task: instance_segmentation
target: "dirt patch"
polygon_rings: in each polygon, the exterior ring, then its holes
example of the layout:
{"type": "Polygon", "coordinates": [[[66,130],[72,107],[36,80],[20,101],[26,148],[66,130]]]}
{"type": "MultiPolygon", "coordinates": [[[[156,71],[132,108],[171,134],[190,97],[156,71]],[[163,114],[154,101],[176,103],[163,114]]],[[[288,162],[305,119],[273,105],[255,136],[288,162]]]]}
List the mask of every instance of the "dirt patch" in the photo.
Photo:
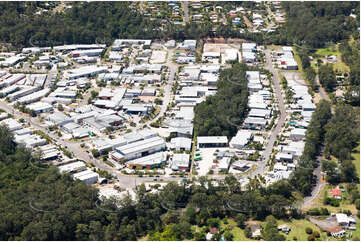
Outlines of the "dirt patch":
{"type": "Polygon", "coordinates": [[[315,93],[313,99],[314,103],[316,104],[320,102],[321,99],[322,101],[322,98],[320,94],[319,93],[315,93]]]}
{"type": "Polygon", "coordinates": [[[205,43],[204,46],[203,51],[206,52],[217,52],[224,53],[226,49],[234,49],[238,50],[240,48],[240,44],[221,44],[209,43],[205,43]]]}
{"type": "Polygon", "coordinates": [[[253,26],[251,22],[249,20],[244,14],[243,17],[243,18],[248,28],[253,28],[253,26]]]}
{"type": "Polygon", "coordinates": [[[317,218],[317,217],[308,216],[309,221],[315,224],[319,227],[325,230],[326,229],[332,229],[337,227],[338,226],[337,221],[335,217],[329,217],[325,219],[322,220],[317,218]]]}
{"type": "Polygon", "coordinates": [[[238,38],[226,38],[228,39],[222,38],[213,38],[207,37],[209,38],[205,38],[204,41],[208,43],[224,43],[222,44],[229,43],[238,43],[247,42],[247,40],[238,38]]]}

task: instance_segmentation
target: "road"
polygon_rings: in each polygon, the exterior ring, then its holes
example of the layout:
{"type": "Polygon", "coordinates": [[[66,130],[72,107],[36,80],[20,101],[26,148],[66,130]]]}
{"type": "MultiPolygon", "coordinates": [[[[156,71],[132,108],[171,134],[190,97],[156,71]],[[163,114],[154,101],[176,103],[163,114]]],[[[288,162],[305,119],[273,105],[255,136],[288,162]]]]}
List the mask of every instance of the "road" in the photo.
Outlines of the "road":
{"type": "Polygon", "coordinates": [[[280,132],[285,122],[286,118],[286,111],[283,98],[282,91],[280,84],[280,79],[277,70],[273,66],[271,59],[271,50],[265,50],[266,58],[266,67],[273,75],[273,83],[277,101],[280,113],[276,127],[272,130],[271,134],[268,139],[265,149],[262,156],[262,160],[259,163],[256,170],[249,176],[254,177],[259,174],[264,174],[267,163],[271,155],[274,144],[277,139],[277,136],[280,132]]]}
{"type": "Polygon", "coordinates": [[[318,73],[316,76],[316,82],[319,87],[319,91],[320,97],[324,100],[326,100],[330,102],[330,99],[326,92],[320,83],[318,73]]]}
{"type": "Polygon", "coordinates": [[[168,52],[168,57],[167,61],[165,65],[169,68],[169,73],[168,80],[165,86],[164,87],[164,91],[163,102],[160,108],[160,111],[156,117],[151,120],[149,120],[145,123],[142,125],[146,124],[149,124],[155,122],[161,117],[164,115],[170,102],[171,102],[172,94],[172,87],[174,82],[175,76],[178,70],[179,65],[172,62],[173,52],[174,54],[174,49],[173,49],[168,52]]]}
{"type": "MultiPolygon", "coordinates": [[[[49,130],[42,126],[38,124],[36,118],[31,118],[26,115],[19,112],[6,103],[0,100],[0,108],[4,110],[13,115],[15,119],[24,118],[28,122],[35,128],[42,131],[47,134],[59,145],[65,147],[78,159],[91,163],[101,170],[104,170],[117,177],[120,185],[129,188],[133,188],[141,183],[145,181],[151,181],[155,178],[149,177],[139,177],[127,175],[123,174],[115,168],[109,166],[102,162],[98,160],[93,158],[91,155],[80,148],[80,144],[83,142],[73,142],[66,141],[59,137],[55,134],[50,132],[49,130]]],[[[179,177],[162,177],[157,180],[161,179],[164,181],[178,181],[184,179],[179,177]]]]}
{"type": "Polygon", "coordinates": [[[308,207],[311,203],[317,196],[324,186],[326,184],[323,182],[321,182],[321,166],[322,154],[324,153],[320,152],[322,153],[317,157],[317,160],[319,164],[317,168],[315,169],[313,173],[316,177],[316,184],[313,188],[312,193],[311,191],[311,196],[305,197],[304,197],[302,205],[303,208],[308,207]]]}
{"type": "Polygon", "coordinates": [[[188,1],[183,1],[184,18],[184,22],[187,23],[189,22],[188,6],[188,1]]]}

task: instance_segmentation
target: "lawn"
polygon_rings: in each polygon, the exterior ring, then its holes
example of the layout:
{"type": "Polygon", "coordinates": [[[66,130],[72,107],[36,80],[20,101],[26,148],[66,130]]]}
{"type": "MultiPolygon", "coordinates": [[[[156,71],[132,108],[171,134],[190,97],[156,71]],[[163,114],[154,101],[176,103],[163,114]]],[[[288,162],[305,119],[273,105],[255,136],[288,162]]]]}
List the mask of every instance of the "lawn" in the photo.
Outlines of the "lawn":
{"type": "Polygon", "coordinates": [[[318,195],[312,202],[312,204],[305,210],[308,210],[312,208],[319,208],[321,207],[326,208],[328,209],[330,213],[339,213],[341,209],[342,210],[350,210],[353,214],[357,214],[357,210],[354,204],[350,204],[352,203],[348,200],[343,199],[340,203],[340,206],[338,207],[334,207],[329,205],[325,205],[323,204],[323,200],[324,192],[327,191],[330,198],[331,196],[330,189],[335,187],[328,184],[326,185],[325,185],[318,195]]]}
{"type": "Polygon", "coordinates": [[[282,46],[276,45],[270,45],[266,46],[268,48],[266,49],[274,50],[278,50],[282,48],[282,46]]]}
{"type": "MultiPolygon", "coordinates": [[[[285,239],[289,241],[294,239],[295,236],[299,241],[307,241],[308,234],[306,234],[305,229],[308,227],[312,228],[313,231],[317,231],[319,232],[321,236],[321,240],[325,240],[327,239],[327,235],[325,232],[321,232],[320,228],[315,225],[309,221],[305,219],[295,220],[297,219],[292,219],[291,221],[277,220],[277,225],[287,224],[291,227],[291,231],[287,236],[284,232],[279,232],[287,238],[285,239]]],[[[264,224],[264,223],[265,222],[261,223],[264,224]]]]}
{"type": "Polygon", "coordinates": [[[297,63],[298,67],[300,72],[303,73],[302,63],[300,58],[298,54],[297,55],[296,47],[291,47],[293,48],[294,58],[297,63]]]}
{"type": "Polygon", "coordinates": [[[222,221],[221,224],[221,228],[223,228],[227,226],[231,227],[232,229],[231,231],[233,235],[234,236],[233,241],[251,241],[251,239],[247,238],[244,233],[244,230],[238,227],[237,228],[237,223],[232,219],[228,219],[228,225],[225,225],[222,221]]]}
{"type": "Polygon", "coordinates": [[[338,45],[337,45],[333,47],[330,47],[332,46],[326,48],[320,49],[318,49],[315,53],[316,55],[325,56],[330,55],[334,55],[338,56],[341,55],[341,54],[338,49],[338,45]]]}
{"type": "Polygon", "coordinates": [[[354,149],[352,154],[353,160],[354,165],[355,165],[358,176],[360,176],[360,144],[358,147],[354,149]]]}

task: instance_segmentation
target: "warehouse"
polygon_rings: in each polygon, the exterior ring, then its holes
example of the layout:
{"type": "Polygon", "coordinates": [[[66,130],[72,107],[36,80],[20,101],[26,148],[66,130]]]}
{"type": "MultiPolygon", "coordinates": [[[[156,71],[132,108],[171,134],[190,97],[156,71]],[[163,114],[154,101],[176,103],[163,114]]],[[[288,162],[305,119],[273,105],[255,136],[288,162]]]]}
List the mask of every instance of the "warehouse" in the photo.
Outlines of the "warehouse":
{"type": "Polygon", "coordinates": [[[291,129],[290,138],[294,141],[301,140],[305,138],[306,133],[306,129],[296,128],[292,130],[291,129]]]}
{"type": "Polygon", "coordinates": [[[271,110],[263,109],[251,109],[248,114],[249,117],[256,117],[260,118],[269,119],[271,116],[271,110]]]}
{"type": "Polygon", "coordinates": [[[267,125],[268,121],[267,120],[263,118],[247,117],[244,122],[244,128],[249,129],[259,129],[263,128],[267,125]]]}
{"type": "Polygon", "coordinates": [[[17,56],[12,56],[8,58],[7,57],[4,61],[0,61],[0,65],[7,67],[13,66],[20,62],[25,60],[26,59],[25,57],[17,56]]]}
{"type": "Polygon", "coordinates": [[[278,162],[292,162],[293,160],[293,155],[281,152],[282,153],[278,153],[275,158],[278,162]]]}
{"type": "Polygon", "coordinates": [[[293,155],[294,158],[297,158],[301,156],[303,152],[305,146],[305,142],[301,141],[294,142],[292,141],[291,143],[286,146],[281,146],[281,152],[293,155]]]}
{"type": "Polygon", "coordinates": [[[256,43],[242,43],[242,52],[255,52],[256,50],[256,43]]]}
{"type": "Polygon", "coordinates": [[[37,102],[26,106],[26,108],[27,108],[34,111],[36,113],[42,113],[49,112],[53,110],[53,106],[47,103],[43,102],[37,102]]]}
{"type": "Polygon", "coordinates": [[[17,130],[22,129],[22,125],[16,120],[12,118],[7,118],[9,119],[2,120],[0,123],[1,125],[5,125],[8,126],[9,130],[9,131],[13,131],[17,130]]]}
{"type": "Polygon", "coordinates": [[[197,148],[205,148],[222,147],[227,147],[228,145],[228,141],[227,136],[198,136],[197,139],[197,148]]]}
{"type": "Polygon", "coordinates": [[[39,146],[45,145],[47,141],[43,138],[38,135],[33,135],[28,134],[24,135],[18,135],[14,136],[14,141],[19,144],[21,143],[25,145],[25,147],[29,148],[33,148],[39,146]]]}
{"type": "Polygon", "coordinates": [[[27,104],[38,101],[42,98],[44,97],[51,91],[50,88],[46,88],[39,91],[26,96],[22,97],[19,99],[18,100],[19,104],[27,104]]]}
{"type": "Polygon", "coordinates": [[[178,48],[181,49],[189,49],[193,50],[196,49],[197,40],[184,40],[179,46],[178,48]]]}
{"type": "Polygon", "coordinates": [[[141,104],[127,104],[129,105],[124,105],[123,108],[127,114],[130,114],[143,115],[147,114],[149,110],[149,105],[141,104]]]}
{"type": "Polygon", "coordinates": [[[174,120],[171,120],[168,125],[170,134],[176,134],[177,137],[187,137],[191,138],[193,135],[193,127],[192,120],[182,119],[178,119],[174,120]]]}
{"type": "Polygon", "coordinates": [[[242,52],[242,60],[247,63],[252,63],[256,61],[256,57],[255,53],[251,52],[242,52]]]}
{"type": "Polygon", "coordinates": [[[89,66],[85,66],[75,69],[68,70],[65,76],[66,76],[68,80],[72,80],[84,77],[89,77],[102,73],[108,72],[107,67],[97,67],[97,65],[91,65],[89,66]]]}
{"type": "Polygon", "coordinates": [[[188,154],[174,154],[172,160],[172,162],[171,169],[177,171],[183,171],[187,172],[189,169],[190,159],[190,155],[188,154]]]}
{"type": "Polygon", "coordinates": [[[87,169],[87,168],[84,162],[78,161],[76,162],[75,162],[60,166],[58,168],[61,174],[62,173],[73,173],[83,171],[87,169]]]}
{"type": "Polygon", "coordinates": [[[51,97],[64,98],[68,98],[72,99],[76,98],[76,91],[67,87],[59,87],[53,92],[48,96],[51,97]]]}
{"type": "Polygon", "coordinates": [[[218,166],[219,172],[225,172],[229,170],[230,165],[231,161],[231,157],[222,157],[222,159],[218,161],[217,168],[218,166]]]}
{"type": "Polygon", "coordinates": [[[0,88],[10,86],[22,80],[26,77],[24,74],[9,74],[1,77],[2,81],[1,83],[0,81],[0,88]]]}
{"type": "Polygon", "coordinates": [[[48,144],[40,147],[39,148],[38,152],[40,152],[42,161],[43,160],[50,160],[55,159],[60,155],[60,151],[58,150],[57,146],[56,146],[52,144],[48,144]]]}
{"type": "Polygon", "coordinates": [[[157,152],[157,153],[149,155],[136,159],[126,162],[126,166],[131,169],[152,169],[162,167],[164,164],[165,166],[167,156],[165,152],[157,152]]]}
{"type": "Polygon", "coordinates": [[[141,96],[155,96],[156,94],[156,89],[154,88],[144,88],[141,94],[141,96]]]}
{"type": "Polygon", "coordinates": [[[87,50],[76,50],[71,52],[71,54],[73,58],[76,57],[88,56],[89,57],[100,56],[103,51],[103,49],[89,49],[87,50]]]}
{"type": "Polygon", "coordinates": [[[54,46],[53,49],[57,52],[71,51],[76,50],[94,49],[98,49],[101,48],[103,49],[107,46],[104,44],[72,44],[72,45],[54,46]]]}
{"type": "Polygon", "coordinates": [[[25,86],[20,86],[17,88],[21,88],[20,90],[13,93],[9,95],[8,94],[8,98],[11,102],[25,96],[29,94],[31,94],[41,89],[37,86],[33,87],[25,86]]]}
{"type": "Polygon", "coordinates": [[[129,160],[139,158],[162,150],[166,148],[166,145],[164,139],[160,137],[153,137],[143,140],[142,140],[132,143],[116,148],[116,151],[120,153],[123,157],[125,160],[129,160]]]}
{"type": "Polygon", "coordinates": [[[120,50],[128,45],[135,45],[133,44],[140,45],[148,46],[150,47],[152,40],[148,40],[134,39],[117,39],[115,40],[114,41],[111,49],[112,51],[116,51],[120,50]]]}
{"type": "Polygon", "coordinates": [[[0,93],[1,97],[6,97],[7,95],[17,91],[20,89],[19,86],[11,85],[13,86],[9,86],[1,90],[0,93]]]}
{"type": "Polygon", "coordinates": [[[231,140],[229,144],[230,144],[230,147],[238,149],[242,149],[246,147],[249,142],[252,141],[254,136],[252,132],[242,130],[238,130],[237,134],[231,140]]]}
{"type": "Polygon", "coordinates": [[[32,134],[32,131],[28,128],[24,128],[17,130],[13,131],[14,135],[21,135],[32,134]]]}
{"type": "Polygon", "coordinates": [[[171,149],[173,149],[177,151],[183,150],[186,151],[190,151],[191,147],[192,141],[190,138],[182,137],[174,137],[176,138],[172,138],[170,142],[171,145],[171,149]]]}
{"type": "Polygon", "coordinates": [[[98,173],[94,172],[88,168],[86,170],[76,173],[75,172],[72,176],[73,178],[81,181],[88,185],[89,184],[93,184],[97,182],[99,177],[98,173]]]}
{"type": "Polygon", "coordinates": [[[48,115],[47,118],[48,120],[56,125],[57,125],[61,126],[74,121],[73,120],[73,119],[69,117],[61,112],[55,112],[55,113],[48,115]]]}

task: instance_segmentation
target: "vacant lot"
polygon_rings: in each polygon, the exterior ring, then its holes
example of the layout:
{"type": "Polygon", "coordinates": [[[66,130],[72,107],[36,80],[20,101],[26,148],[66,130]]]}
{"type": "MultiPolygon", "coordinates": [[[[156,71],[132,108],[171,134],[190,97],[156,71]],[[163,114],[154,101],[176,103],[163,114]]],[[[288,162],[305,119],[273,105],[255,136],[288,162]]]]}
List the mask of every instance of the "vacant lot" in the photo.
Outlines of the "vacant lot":
{"type": "Polygon", "coordinates": [[[221,43],[217,44],[213,43],[205,43],[203,48],[203,52],[219,52],[224,53],[224,50],[227,49],[234,49],[239,50],[240,48],[240,44],[227,44],[221,43]]]}
{"type": "Polygon", "coordinates": [[[165,51],[153,50],[152,55],[150,61],[151,63],[155,64],[164,63],[166,60],[167,52],[165,51]]]}

